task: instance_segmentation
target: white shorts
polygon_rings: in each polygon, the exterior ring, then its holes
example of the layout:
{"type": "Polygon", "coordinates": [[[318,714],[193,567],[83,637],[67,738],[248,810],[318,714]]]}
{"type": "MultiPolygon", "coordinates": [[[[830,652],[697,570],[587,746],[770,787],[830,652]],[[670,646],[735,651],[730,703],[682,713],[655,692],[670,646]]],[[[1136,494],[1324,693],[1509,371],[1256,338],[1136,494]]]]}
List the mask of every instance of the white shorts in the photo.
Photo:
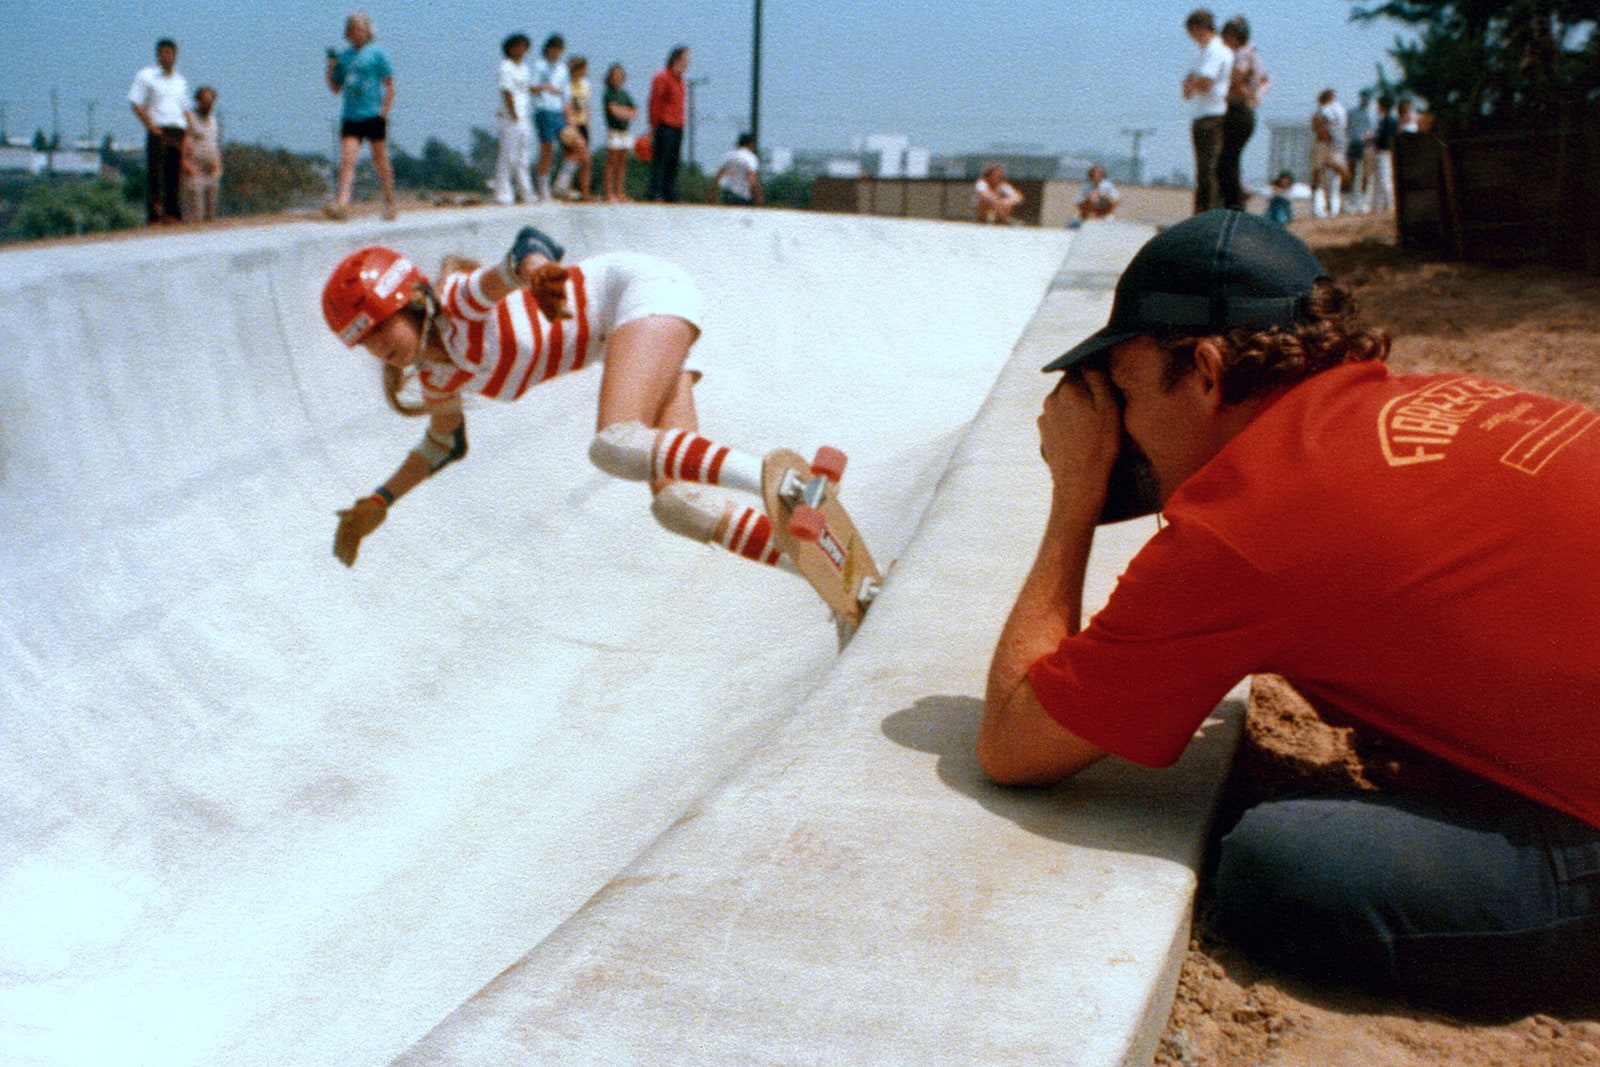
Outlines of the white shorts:
{"type": "Polygon", "coordinates": [[[611,150],[619,150],[626,151],[631,149],[633,141],[628,131],[607,130],[606,147],[611,150]]]}
{"type": "Polygon", "coordinates": [[[621,252],[601,254],[584,259],[577,265],[584,275],[591,322],[603,336],[628,322],[654,315],[666,315],[684,319],[699,331],[704,307],[703,296],[686,272],[675,264],[646,254],[621,252]]]}

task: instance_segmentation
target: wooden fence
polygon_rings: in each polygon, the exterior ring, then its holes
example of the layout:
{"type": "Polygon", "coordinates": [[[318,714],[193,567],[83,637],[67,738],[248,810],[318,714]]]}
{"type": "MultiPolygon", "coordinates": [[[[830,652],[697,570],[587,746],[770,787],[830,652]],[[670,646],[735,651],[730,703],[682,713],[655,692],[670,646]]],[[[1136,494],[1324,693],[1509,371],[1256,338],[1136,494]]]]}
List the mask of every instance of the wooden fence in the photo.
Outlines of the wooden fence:
{"type": "Polygon", "coordinates": [[[1395,149],[1396,208],[1400,240],[1406,247],[1437,250],[1459,258],[1492,261],[1544,261],[1600,274],[1600,100],[1571,110],[1563,120],[1544,129],[1525,128],[1442,138],[1427,134],[1401,134],[1395,149]]]}
{"type": "MultiPolygon", "coordinates": [[[[974,221],[973,181],[969,179],[937,179],[838,178],[823,176],[814,180],[810,205],[812,210],[936,219],[974,221]]],[[[1025,198],[1012,216],[1020,223],[1032,226],[1063,226],[1072,210],[1071,199],[1076,187],[1064,181],[1012,179],[1011,183],[1025,198]]]]}

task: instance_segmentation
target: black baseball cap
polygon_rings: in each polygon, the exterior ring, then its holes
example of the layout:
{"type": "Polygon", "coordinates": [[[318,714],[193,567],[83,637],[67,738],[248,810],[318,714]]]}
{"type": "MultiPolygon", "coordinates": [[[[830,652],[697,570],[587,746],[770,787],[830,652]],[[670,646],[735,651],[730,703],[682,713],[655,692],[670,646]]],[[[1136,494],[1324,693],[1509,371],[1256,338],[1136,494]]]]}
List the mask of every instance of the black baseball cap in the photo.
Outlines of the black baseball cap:
{"type": "Polygon", "coordinates": [[[1117,284],[1110,319],[1106,326],[1045,366],[1044,372],[1065,370],[1143,333],[1220,333],[1239,327],[1262,329],[1293,326],[1307,321],[1307,299],[1315,282],[1329,274],[1306,245],[1280,225],[1243,211],[1219,209],[1201,213],[1155,235],[1129,262],[1117,284]]]}

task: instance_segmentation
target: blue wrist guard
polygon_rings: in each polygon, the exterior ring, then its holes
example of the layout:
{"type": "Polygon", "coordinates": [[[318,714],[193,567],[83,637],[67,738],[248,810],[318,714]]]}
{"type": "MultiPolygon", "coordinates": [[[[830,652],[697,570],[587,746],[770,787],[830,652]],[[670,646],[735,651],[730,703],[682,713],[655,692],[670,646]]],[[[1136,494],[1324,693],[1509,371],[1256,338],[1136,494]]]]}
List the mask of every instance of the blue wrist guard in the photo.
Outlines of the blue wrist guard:
{"type": "Polygon", "coordinates": [[[514,269],[529,255],[536,253],[542,254],[554,262],[560,262],[564,255],[564,248],[543,232],[532,226],[525,226],[517,233],[508,257],[510,263],[514,269]]]}

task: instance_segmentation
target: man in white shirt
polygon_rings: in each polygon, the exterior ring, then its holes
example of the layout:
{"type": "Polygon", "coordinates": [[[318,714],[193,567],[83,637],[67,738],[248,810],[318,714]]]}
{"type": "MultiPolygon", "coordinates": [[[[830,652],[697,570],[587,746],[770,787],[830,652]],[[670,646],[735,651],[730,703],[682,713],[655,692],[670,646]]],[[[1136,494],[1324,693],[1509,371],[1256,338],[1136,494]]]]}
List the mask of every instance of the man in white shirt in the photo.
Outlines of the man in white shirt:
{"type": "Polygon", "coordinates": [[[1183,97],[1190,102],[1192,110],[1192,136],[1196,165],[1194,210],[1196,214],[1223,206],[1218,171],[1227,105],[1227,94],[1232,66],[1232,53],[1216,33],[1214,17],[1208,9],[1196,9],[1185,20],[1186,31],[1199,47],[1197,58],[1182,82],[1183,97]]]}
{"type": "Polygon", "coordinates": [[[516,33],[506,38],[502,46],[503,58],[499,66],[498,83],[499,107],[497,111],[499,150],[495,175],[491,185],[498,203],[507,206],[517,201],[534,202],[536,198],[531,179],[533,132],[532,96],[532,73],[524,60],[532,42],[526,34],[516,33]]]}
{"type": "Polygon", "coordinates": [[[161,39],[156,46],[156,63],[141,69],[135,76],[127,98],[133,111],[147,131],[147,221],[153,224],[181,221],[180,188],[184,140],[189,121],[190,92],[185,78],[175,70],[178,48],[172,39],[161,39]]]}
{"type": "Polygon", "coordinates": [[[759,160],[754,150],[755,138],[751,133],[742,133],[738,138],[737,147],[726,154],[708,192],[707,202],[712,203],[719,194],[724,205],[733,206],[761,205],[762,197],[759,175],[759,160]]]}

